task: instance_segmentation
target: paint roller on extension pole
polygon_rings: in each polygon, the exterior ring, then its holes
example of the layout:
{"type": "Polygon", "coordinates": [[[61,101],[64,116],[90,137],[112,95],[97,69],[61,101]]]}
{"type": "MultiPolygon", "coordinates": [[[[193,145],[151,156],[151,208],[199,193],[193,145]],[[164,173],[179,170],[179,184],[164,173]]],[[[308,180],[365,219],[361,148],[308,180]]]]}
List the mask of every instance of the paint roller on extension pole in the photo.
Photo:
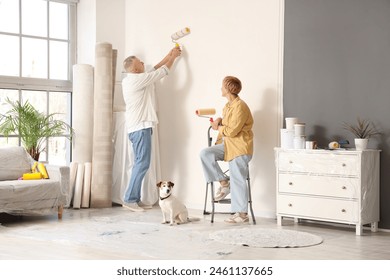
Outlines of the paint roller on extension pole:
{"type": "Polygon", "coordinates": [[[174,42],[176,47],[180,47],[180,46],[177,42],[177,40],[181,39],[183,37],[188,35],[189,33],[190,35],[190,28],[186,27],[187,28],[184,28],[178,31],[171,35],[172,42],[174,42]]]}
{"type": "Polygon", "coordinates": [[[209,116],[211,115],[215,115],[216,111],[214,108],[204,108],[202,109],[197,109],[196,111],[196,115],[199,115],[197,116],[202,117],[209,118],[210,122],[213,122],[214,121],[212,117],[209,116]]]}

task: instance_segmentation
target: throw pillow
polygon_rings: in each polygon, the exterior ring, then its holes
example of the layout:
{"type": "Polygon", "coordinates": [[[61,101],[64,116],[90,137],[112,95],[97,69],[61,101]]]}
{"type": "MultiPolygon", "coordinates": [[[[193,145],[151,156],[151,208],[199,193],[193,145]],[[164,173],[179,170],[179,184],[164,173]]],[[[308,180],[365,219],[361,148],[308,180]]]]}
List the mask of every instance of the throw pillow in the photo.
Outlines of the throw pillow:
{"type": "Polygon", "coordinates": [[[42,176],[42,178],[47,179],[49,178],[49,176],[45,166],[43,163],[38,163],[38,169],[42,176]]]}
{"type": "Polygon", "coordinates": [[[22,176],[25,173],[31,172],[31,168],[32,160],[31,156],[29,155],[23,147],[16,146],[14,147],[0,147],[0,180],[16,180],[22,176]]]}

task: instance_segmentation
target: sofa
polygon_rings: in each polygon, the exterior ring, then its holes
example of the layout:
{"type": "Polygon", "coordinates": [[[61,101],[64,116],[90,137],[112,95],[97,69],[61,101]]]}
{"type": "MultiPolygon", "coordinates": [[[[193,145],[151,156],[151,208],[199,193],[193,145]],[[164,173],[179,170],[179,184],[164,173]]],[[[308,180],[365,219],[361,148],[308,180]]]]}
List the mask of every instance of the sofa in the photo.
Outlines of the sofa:
{"type": "Polygon", "coordinates": [[[30,173],[35,161],[32,158],[23,147],[0,147],[0,213],[7,213],[12,215],[27,216],[58,214],[58,219],[62,219],[63,207],[69,205],[69,194],[70,170],[68,166],[57,166],[46,164],[45,166],[49,177],[48,179],[22,180],[23,174],[30,173]]]}

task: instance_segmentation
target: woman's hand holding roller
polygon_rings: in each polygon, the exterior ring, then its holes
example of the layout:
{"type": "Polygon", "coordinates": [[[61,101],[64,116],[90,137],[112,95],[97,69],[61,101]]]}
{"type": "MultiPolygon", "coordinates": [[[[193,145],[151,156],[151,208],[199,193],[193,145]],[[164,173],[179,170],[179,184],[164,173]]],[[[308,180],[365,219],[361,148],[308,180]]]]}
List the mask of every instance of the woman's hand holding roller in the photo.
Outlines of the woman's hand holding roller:
{"type": "Polygon", "coordinates": [[[222,119],[220,118],[215,119],[211,124],[210,124],[213,130],[218,130],[218,128],[220,124],[222,121],[222,119]]]}

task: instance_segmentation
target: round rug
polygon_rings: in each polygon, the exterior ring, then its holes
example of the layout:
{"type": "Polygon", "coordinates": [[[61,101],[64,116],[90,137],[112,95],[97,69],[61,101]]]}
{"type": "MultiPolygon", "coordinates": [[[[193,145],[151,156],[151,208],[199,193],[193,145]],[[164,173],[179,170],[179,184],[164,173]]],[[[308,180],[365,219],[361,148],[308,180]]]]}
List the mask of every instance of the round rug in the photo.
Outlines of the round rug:
{"type": "Polygon", "coordinates": [[[214,232],[209,235],[210,239],[226,244],[247,246],[251,247],[274,248],[276,247],[281,248],[304,247],[321,244],[323,240],[322,237],[309,233],[291,230],[273,229],[249,228],[240,228],[238,229],[234,229],[222,230],[214,232]]]}

